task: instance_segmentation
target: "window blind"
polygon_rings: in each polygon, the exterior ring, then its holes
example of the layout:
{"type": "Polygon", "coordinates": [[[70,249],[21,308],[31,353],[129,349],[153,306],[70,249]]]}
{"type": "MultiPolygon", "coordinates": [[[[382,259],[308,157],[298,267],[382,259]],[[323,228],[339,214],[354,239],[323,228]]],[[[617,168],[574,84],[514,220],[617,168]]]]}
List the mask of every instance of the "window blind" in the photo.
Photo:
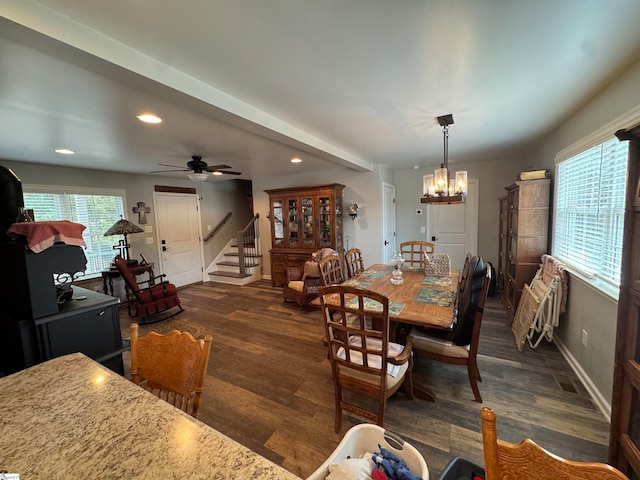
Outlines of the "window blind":
{"type": "Polygon", "coordinates": [[[601,144],[584,151],[558,164],[557,175],[554,228],[553,233],[553,255],[567,264],[586,274],[600,279],[618,288],[620,280],[624,219],[624,210],[628,153],[628,143],[613,138],[601,144]]]}
{"type": "Polygon", "coordinates": [[[23,186],[25,208],[33,209],[35,220],[39,221],[56,220],[67,220],[82,224],[86,227],[83,233],[83,239],[87,245],[85,252],[87,259],[87,268],[84,275],[96,274],[109,268],[115,254],[112,246],[118,242],[112,237],[105,237],[104,233],[118,220],[124,215],[124,192],[109,190],[92,189],[92,193],[87,193],[86,189],[79,188],[75,189],[67,187],[59,189],[41,186],[23,186]]]}

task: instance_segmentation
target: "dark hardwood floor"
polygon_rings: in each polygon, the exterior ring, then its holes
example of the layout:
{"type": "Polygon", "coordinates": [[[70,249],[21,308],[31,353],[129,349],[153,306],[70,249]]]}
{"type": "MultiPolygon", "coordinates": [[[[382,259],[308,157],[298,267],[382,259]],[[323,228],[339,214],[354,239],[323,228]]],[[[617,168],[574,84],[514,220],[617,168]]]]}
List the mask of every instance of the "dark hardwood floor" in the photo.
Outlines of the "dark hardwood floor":
{"type": "MultiPolygon", "coordinates": [[[[301,311],[295,304],[283,303],[281,288],[272,288],[269,281],[260,281],[248,286],[238,287],[209,282],[184,288],[178,292],[186,311],[175,318],[202,325],[214,338],[199,419],[214,428],[303,478],[313,472],[332,452],[348,429],[361,421],[345,415],[341,434],[334,434],[334,399],[330,368],[321,339],[323,330],[319,311],[301,311]]],[[[492,407],[498,416],[498,437],[515,443],[528,436],[550,451],[569,459],[581,461],[606,461],[609,427],[605,417],[594,407],[586,391],[554,345],[544,342],[535,350],[526,347],[518,353],[502,303],[496,298],[488,298],[481,332],[479,366],[483,381],[480,386],[484,404],[474,402],[465,368],[417,359],[414,370],[414,379],[429,386],[437,395],[436,403],[409,399],[400,391],[388,401],[384,427],[399,435],[419,450],[427,462],[433,480],[453,456],[464,456],[483,465],[480,417],[481,406],[492,407]]]]}

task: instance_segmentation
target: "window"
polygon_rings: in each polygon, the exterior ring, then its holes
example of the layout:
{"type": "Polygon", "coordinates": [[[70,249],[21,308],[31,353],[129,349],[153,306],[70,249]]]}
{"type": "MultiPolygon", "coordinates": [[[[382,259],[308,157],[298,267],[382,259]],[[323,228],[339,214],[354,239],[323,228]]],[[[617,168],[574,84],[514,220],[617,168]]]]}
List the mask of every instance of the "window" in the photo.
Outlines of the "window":
{"type": "Polygon", "coordinates": [[[615,287],[619,287],[620,279],[623,236],[628,142],[621,142],[613,138],[563,161],[557,165],[557,176],[554,225],[553,234],[553,255],[580,272],[599,279],[615,287]]]}
{"type": "Polygon", "coordinates": [[[67,220],[82,224],[86,227],[83,233],[83,238],[87,246],[85,252],[87,259],[87,265],[85,276],[96,274],[109,267],[116,253],[113,249],[114,237],[105,237],[104,233],[118,220],[124,215],[124,190],[74,187],[53,187],[37,185],[23,185],[23,195],[25,207],[34,211],[34,216],[36,221],[59,220],[67,220]]]}

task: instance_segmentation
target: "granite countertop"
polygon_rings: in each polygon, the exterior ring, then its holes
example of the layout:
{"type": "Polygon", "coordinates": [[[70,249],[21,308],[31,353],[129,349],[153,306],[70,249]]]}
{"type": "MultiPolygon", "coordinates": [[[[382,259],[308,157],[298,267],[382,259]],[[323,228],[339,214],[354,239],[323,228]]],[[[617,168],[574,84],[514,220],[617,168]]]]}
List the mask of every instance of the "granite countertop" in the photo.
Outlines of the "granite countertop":
{"type": "Polygon", "coordinates": [[[20,474],[24,479],[87,478],[152,479],[164,478],[215,479],[233,478],[244,479],[298,479],[295,475],[170,405],[80,353],[54,359],[0,379],[0,432],[0,470],[20,474]]]}

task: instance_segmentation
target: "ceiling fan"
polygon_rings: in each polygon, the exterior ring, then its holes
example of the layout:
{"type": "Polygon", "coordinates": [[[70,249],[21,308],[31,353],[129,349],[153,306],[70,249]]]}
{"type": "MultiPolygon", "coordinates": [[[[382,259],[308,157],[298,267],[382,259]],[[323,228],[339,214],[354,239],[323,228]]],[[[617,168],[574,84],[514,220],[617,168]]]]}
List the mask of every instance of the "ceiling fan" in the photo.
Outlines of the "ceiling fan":
{"type": "Polygon", "coordinates": [[[191,161],[187,162],[186,168],[175,165],[161,164],[158,165],[169,167],[176,167],[172,170],[166,170],[152,171],[148,173],[161,173],[181,171],[192,172],[187,175],[190,177],[195,174],[193,179],[202,180],[206,179],[206,176],[199,178],[195,175],[202,174],[206,175],[206,172],[210,172],[215,175],[225,174],[236,175],[241,175],[241,172],[226,170],[232,167],[224,164],[210,166],[202,160],[202,157],[194,154],[191,161]]]}

